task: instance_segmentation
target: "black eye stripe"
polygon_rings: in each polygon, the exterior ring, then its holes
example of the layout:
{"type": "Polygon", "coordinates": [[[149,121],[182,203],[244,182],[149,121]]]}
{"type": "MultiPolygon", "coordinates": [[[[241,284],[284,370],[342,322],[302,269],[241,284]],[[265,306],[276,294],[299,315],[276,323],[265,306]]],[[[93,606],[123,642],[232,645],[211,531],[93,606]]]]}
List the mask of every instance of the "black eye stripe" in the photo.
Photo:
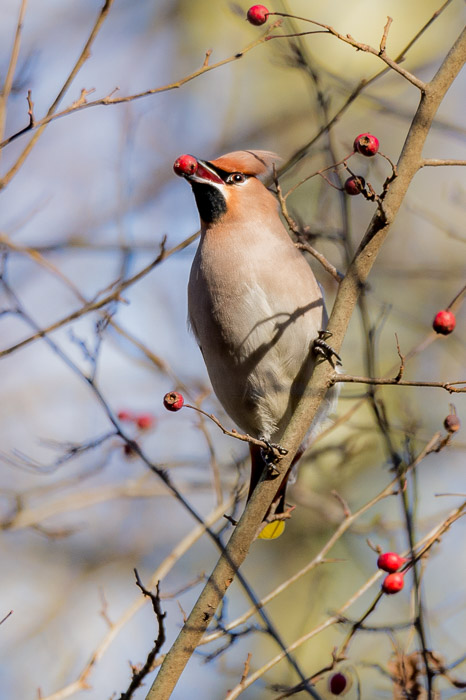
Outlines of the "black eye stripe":
{"type": "Polygon", "coordinates": [[[247,180],[250,176],[240,172],[240,171],[233,172],[229,172],[222,169],[218,167],[207,161],[206,164],[227,184],[238,184],[247,180]],[[232,179],[236,176],[240,176],[241,179],[236,180],[232,179]]]}

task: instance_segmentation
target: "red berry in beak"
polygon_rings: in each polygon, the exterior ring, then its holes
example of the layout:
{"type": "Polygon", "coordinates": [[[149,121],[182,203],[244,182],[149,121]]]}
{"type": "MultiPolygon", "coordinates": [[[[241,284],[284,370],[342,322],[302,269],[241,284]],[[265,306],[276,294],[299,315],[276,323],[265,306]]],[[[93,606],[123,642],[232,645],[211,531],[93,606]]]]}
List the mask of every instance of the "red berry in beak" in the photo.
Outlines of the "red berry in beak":
{"type": "Polygon", "coordinates": [[[175,412],[179,410],[183,407],[184,403],[184,398],[179,392],[173,391],[168,393],[164,397],[163,402],[164,406],[167,410],[175,412]]]}
{"type": "Polygon", "coordinates": [[[451,333],[454,329],[456,325],[456,320],[455,316],[451,311],[445,310],[440,310],[436,315],[433,322],[433,328],[436,332],[440,334],[447,335],[451,333]]]}
{"type": "Polygon", "coordinates": [[[261,5],[255,5],[250,7],[247,13],[247,19],[252,25],[259,26],[265,23],[269,14],[269,10],[265,6],[261,5]]]}
{"type": "Polygon", "coordinates": [[[378,568],[390,573],[393,573],[399,570],[406,561],[407,560],[394,552],[385,552],[387,553],[380,554],[378,558],[377,563],[378,568]]]}
{"type": "Polygon", "coordinates": [[[374,156],[378,152],[379,146],[379,140],[373,135],[369,133],[364,133],[357,136],[354,142],[353,147],[355,151],[365,156],[370,157],[374,156]]]}
{"type": "Polygon", "coordinates": [[[194,156],[186,154],[178,157],[174,163],[173,168],[175,173],[179,176],[187,176],[195,174],[198,168],[198,161],[194,156]]]}
{"type": "Polygon", "coordinates": [[[365,179],[361,176],[352,176],[348,178],[344,184],[344,189],[347,194],[352,195],[357,195],[361,193],[364,188],[365,184],[365,179]]]}
{"type": "Polygon", "coordinates": [[[404,577],[402,573],[390,573],[384,580],[382,585],[382,589],[384,593],[389,594],[395,594],[402,590],[404,586],[404,577]]]}

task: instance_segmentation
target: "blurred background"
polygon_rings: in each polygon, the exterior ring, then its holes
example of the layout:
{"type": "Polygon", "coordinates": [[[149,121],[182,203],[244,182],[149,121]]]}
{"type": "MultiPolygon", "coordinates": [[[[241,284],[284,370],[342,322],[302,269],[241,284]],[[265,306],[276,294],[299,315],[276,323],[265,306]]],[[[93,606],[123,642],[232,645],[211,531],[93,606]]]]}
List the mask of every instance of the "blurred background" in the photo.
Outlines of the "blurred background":
{"type": "MultiPolygon", "coordinates": [[[[186,325],[186,287],[196,242],[169,256],[107,307],[110,317],[91,312],[49,334],[54,346],[40,338],[0,357],[2,396],[0,407],[1,618],[14,611],[0,628],[0,697],[8,699],[83,697],[93,700],[120,696],[130,682],[130,666],[144,661],[158,630],[149,603],[127,621],[105,648],[99,647],[113,624],[140,598],[132,569],[145,581],[197,524],[143,462],[116,436],[104,406],[85,377],[90,375],[112,413],[150,414],[149,429],[122,420],[124,434],[137,441],[150,461],[169,470],[173,482],[204,518],[218,506],[217,470],[225,499],[247,480],[246,448],[188,409],[172,415],[162,407],[163,394],[175,388],[232,427],[210,390],[201,355],[186,325]],[[98,647],[103,651],[87,678],[88,691],[70,688],[98,647]]],[[[51,122],[1,195],[0,226],[2,254],[1,351],[70,314],[115,282],[132,276],[156,258],[164,235],[169,250],[199,230],[198,216],[189,185],[172,173],[173,160],[184,152],[208,159],[242,147],[274,150],[287,162],[314,137],[360,83],[384,68],[380,61],[321,33],[297,39],[266,41],[237,59],[174,89],[116,105],[90,107],[51,122]]],[[[404,378],[448,382],[465,378],[465,308],[457,309],[457,330],[449,337],[432,336],[433,315],[447,306],[464,285],[466,188],[462,168],[425,168],[418,174],[371,275],[363,314],[355,312],[342,352],[346,373],[367,375],[367,330],[372,330],[376,375],[397,374],[396,332],[403,354],[417,347],[404,378]]],[[[235,55],[265,33],[244,20],[249,3],[224,0],[115,0],[84,64],[59,105],[68,108],[86,88],[88,101],[111,94],[127,96],[174,83],[198,70],[211,49],[210,64],[235,55]]],[[[362,385],[343,385],[337,416],[355,412],[313,447],[288,498],[298,506],[281,540],[255,543],[243,571],[260,598],[307,563],[327,541],[342,518],[341,504],[330,494],[335,488],[355,512],[392,480],[385,449],[362,385]]],[[[285,642],[292,642],[334,612],[375,572],[375,556],[365,538],[384,548],[407,548],[399,499],[392,497],[371,508],[327,555],[340,561],[314,569],[267,607],[285,642]]],[[[26,93],[31,90],[36,121],[46,114],[82,51],[102,6],[95,0],[72,3],[46,0],[28,5],[3,138],[28,125],[26,93]]],[[[396,163],[418,102],[418,90],[395,73],[387,73],[359,94],[332,128],[308,148],[304,157],[280,179],[284,193],[303,178],[351,153],[354,136],[367,130],[378,135],[383,153],[396,163]]],[[[377,47],[388,15],[393,18],[386,51],[395,58],[441,5],[440,1],[278,2],[269,8],[315,19],[377,47]]],[[[290,213],[309,234],[309,241],[343,272],[374,211],[374,205],[357,196],[348,201],[320,177],[311,178],[288,198],[290,213]]],[[[464,628],[464,526],[459,521],[433,549],[423,575],[429,645],[452,664],[462,656],[461,639],[464,628]]],[[[459,417],[466,421],[464,394],[451,395],[440,389],[389,387],[377,391],[387,413],[392,437],[403,455],[417,454],[441,426],[453,402],[459,417]]],[[[460,431],[448,447],[420,463],[416,483],[416,526],[419,539],[458,506],[465,491],[464,434],[460,431]]],[[[222,643],[207,645],[192,659],[172,697],[180,700],[202,686],[202,698],[221,698],[238,683],[249,651],[252,671],[279,651],[265,634],[250,632],[208,664],[204,658],[222,643]]],[[[176,561],[161,583],[168,649],[219,554],[204,535],[176,561]]],[[[393,685],[384,673],[395,646],[389,634],[358,634],[347,660],[363,698],[391,698],[393,685]]],[[[453,0],[410,50],[403,65],[423,80],[431,79],[464,24],[464,3],[453,0]]],[[[465,158],[465,72],[447,92],[423,153],[430,158],[465,158]]],[[[331,652],[349,629],[334,625],[295,653],[306,675],[330,663],[331,652]]],[[[21,2],[1,0],[0,79],[5,80],[21,2]]],[[[371,621],[380,624],[406,622],[413,612],[409,589],[381,602],[371,621]]],[[[293,685],[297,678],[283,662],[244,693],[243,698],[274,697],[269,684],[293,685]]],[[[379,191],[390,170],[387,161],[356,156],[350,163],[379,191]]],[[[32,136],[30,131],[1,150],[1,175],[10,172],[32,136]]],[[[250,604],[236,583],[222,609],[224,623],[242,613],[250,604]]],[[[332,306],[337,284],[314,260],[309,260],[332,306]]],[[[347,612],[352,620],[365,611],[378,589],[378,583],[347,612]]],[[[396,636],[402,648],[414,649],[411,632],[396,636]]],[[[309,30],[310,25],[288,23],[278,33],[309,30]]],[[[461,692],[441,679],[442,698],[461,692]]],[[[243,503],[221,510],[241,514],[243,503]]],[[[325,677],[316,687],[328,698],[325,677]]],[[[356,682],[347,697],[359,697],[356,682]]],[[[214,530],[225,525],[220,513],[214,530]]],[[[144,698],[148,686],[133,697],[144,698]]]]}

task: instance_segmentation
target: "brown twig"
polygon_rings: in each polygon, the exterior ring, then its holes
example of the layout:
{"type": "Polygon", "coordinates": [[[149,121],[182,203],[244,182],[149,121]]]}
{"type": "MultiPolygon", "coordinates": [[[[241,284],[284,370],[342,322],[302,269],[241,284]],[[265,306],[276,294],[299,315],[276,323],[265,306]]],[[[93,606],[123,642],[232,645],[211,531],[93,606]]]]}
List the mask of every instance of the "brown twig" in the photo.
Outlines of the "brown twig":
{"type": "Polygon", "coordinates": [[[394,378],[396,383],[399,383],[402,379],[404,373],[405,365],[405,358],[403,354],[401,352],[400,346],[397,334],[395,333],[397,352],[400,359],[400,366],[397,374],[395,378],[394,378]]]}
{"type": "Polygon", "coordinates": [[[0,620],[0,625],[4,623],[13,613],[13,610],[12,610],[4,616],[3,619],[0,620]]]}
{"type": "MultiPolygon", "coordinates": [[[[260,601],[261,606],[265,606],[283,592],[290,586],[312,570],[324,562],[329,552],[348,529],[365,513],[384,499],[397,494],[397,478],[394,478],[389,484],[374,497],[360,508],[342,520],[338,527],[318,554],[300,570],[277,587],[260,601]]],[[[414,469],[430,454],[435,450],[440,434],[436,432],[427,443],[423,449],[407,468],[409,470],[414,469]]],[[[225,627],[226,632],[245,622],[256,612],[252,608],[225,627]]],[[[217,631],[204,636],[201,643],[204,644],[213,641],[219,637],[217,631]]]]}
{"type": "MultiPolygon", "coordinates": [[[[264,35],[228,58],[210,64],[209,59],[213,50],[206,51],[202,66],[186,76],[178,80],[159,87],[148,89],[142,92],[130,95],[114,97],[117,88],[106,96],[90,101],[84,99],[89,92],[84,90],[81,94],[81,98],[74,102],[66,108],[59,112],[55,112],[56,106],[78,71],[76,69],[68,79],[53,104],[49,109],[45,117],[33,123],[33,127],[40,134],[49,123],[72,113],[93,107],[115,105],[133,101],[153,95],[177,89],[189,82],[206,73],[240,59],[247,53],[264,42],[268,38],[264,35]]],[[[14,172],[9,172],[0,182],[0,189],[6,185],[29,153],[33,145],[27,145],[27,153],[22,154],[20,163],[14,172]]],[[[0,150],[6,146],[32,127],[28,126],[4,140],[0,144],[0,150]]],[[[268,28],[269,32],[280,25],[280,20],[268,28]]],[[[108,0],[104,9],[113,3],[113,0],[108,0]]],[[[104,18],[99,16],[99,27],[104,18]]],[[[79,60],[83,58],[86,46],[79,60]]],[[[95,28],[93,29],[94,34],[91,39],[95,38],[95,28]]]]}
{"type": "Polygon", "coordinates": [[[323,255],[312,246],[308,243],[296,242],[295,246],[299,249],[307,252],[315,258],[333,278],[336,282],[340,283],[344,276],[343,274],[326,259],[324,255],[323,255]]]}
{"type": "MultiPolygon", "coordinates": [[[[325,133],[329,132],[355,100],[363,91],[381,77],[387,74],[390,68],[386,67],[367,79],[363,78],[353,90],[344,103],[337,111],[317,132],[310,141],[296,151],[293,155],[282,167],[279,174],[282,175],[295,165],[306,155],[309,150],[320,138],[325,133]]],[[[422,36],[429,27],[440,15],[448,6],[454,0],[446,0],[443,4],[419,30],[416,34],[395,58],[396,63],[401,63],[405,58],[407,53],[412,47],[422,36]]]]}
{"type": "Polygon", "coordinates": [[[435,159],[432,158],[428,159],[422,159],[419,168],[430,166],[430,167],[447,166],[466,166],[466,160],[448,159],[435,159]]]}
{"type": "MultiPolygon", "coordinates": [[[[269,14],[296,19],[310,23],[320,27],[327,33],[350,45],[357,50],[369,53],[380,58],[383,61],[392,69],[398,73],[422,92],[425,91],[427,84],[419,79],[411,73],[400,66],[395,59],[391,59],[386,53],[385,48],[381,43],[381,49],[376,49],[369,45],[356,41],[350,34],[342,35],[329,25],[306,18],[279,12],[272,12],[269,14]]],[[[296,36],[296,34],[291,34],[287,35],[275,35],[269,38],[277,39],[296,36]]],[[[312,34],[316,32],[303,32],[298,34],[300,36],[307,34],[312,34]]],[[[387,33],[391,22],[387,22],[386,29],[387,33]]]]}
{"type": "Polygon", "coordinates": [[[412,386],[432,388],[442,388],[446,390],[450,393],[462,393],[466,392],[466,384],[466,380],[451,382],[440,382],[418,381],[401,380],[397,376],[393,378],[374,378],[335,373],[331,380],[332,384],[341,382],[346,383],[361,383],[371,385],[385,385],[412,386]],[[456,386],[458,385],[465,385],[465,386],[456,386]]]}
{"type": "MultiPolygon", "coordinates": [[[[99,14],[82,51],[71,71],[47,112],[46,118],[34,124],[37,129],[24,149],[16,161],[0,181],[0,190],[4,188],[11,180],[23,164],[39,138],[48,123],[53,116],[58,105],[79,71],[91,54],[91,47],[102,25],[108,14],[113,3],[113,0],[105,0],[105,3],[101,9],[99,14]]],[[[11,138],[0,144],[0,150],[4,144],[10,142],[11,138]]],[[[25,133],[23,128],[20,133],[25,133]]]]}
{"type": "MultiPolygon", "coordinates": [[[[332,626],[341,622],[343,613],[347,610],[369,590],[383,575],[383,571],[377,571],[331,616],[298,639],[291,643],[288,647],[289,651],[295,651],[309,640],[332,626]]],[[[229,693],[228,700],[235,700],[239,695],[267,672],[284,659],[283,652],[271,659],[249,676],[243,683],[241,687],[237,686],[229,693]]],[[[459,508],[454,510],[449,516],[417,543],[417,547],[423,547],[427,542],[430,548],[438,539],[452,524],[451,519],[457,520],[464,511],[466,504],[462,504],[459,508]]],[[[336,655],[337,659],[344,655],[342,646],[336,655]]],[[[314,678],[319,674],[313,674],[312,678],[314,678]]],[[[377,595],[377,601],[381,596],[377,595]]],[[[364,618],[368,617],[365,613],[364,618]]]]}
{"type": "MultiPolygon", "coordinates": [[[[170,697],[174,687],[212,618],[215,611],[229,588],[239,568],[245,559],[259,527],[284,478],[309,426],[314,418],[326,394],[333,372],[328,363],[317,363],[311,379],[312,390],[299,402],[292,419],[282,438],[283,444],[287,446],[289,453],[279,464],[279,474],[275,480],[262,479],[254,491],[243,514],[209,580],[199,597],[185,625],[167,655],[148,695],[146,700],[165,700],[170,697]]],[[[345,277],[340,284],[327,329],[333,333],[332,341],[335,351],[339,351],[352,314],[361,292],[414,176],[418,170],[419,159],[432,122],[443,97],[463,66],[466,53],[466,30],[464,30],[442,63],[432,81],[426,86],[422,84],[421,101],[408,133],[398,165],[398,176],[390,189],[384,202],[386,216],[382,218],[378,210],[370,224],[345,277]]]]}
{"type": "Polygon", "coordinates": [[[127,690],[120,695],[120,700],[130,700],[134,693],[142,684],[145,677],[151,672],[154,660],[165,642],[166,638],[165,632],[164,619],[167,613],[162,611],[159,587],[160,582],[155,583],[156,592],[153,593],[143,585],[136,569],[134,569],[137,584],[144,596],[151,600],[153,609],[157,620],[158,628],[158,634],[153,646],[148,654],[145,662],[142,667],[137,669],[133,667],[133,671],[132,678],[127,690]]]}
{"type": "MultiPolygon", "coordinates": [[[[297,242],[295,244],[297,248],[305,251],[312,255],[339,284],[344,275],[338,271],[323,255],[309,244],[307,243],[297,242]]],[[[289,191],[284,198],[274,164],[274,181],[281,211],[290,229],[296,236],[301,237],[302,233],[296,223],[292,218],[289,213],[286,202],[286,197],[289,193],[289,191]]]]}
{"type": "MultiPolygon", "coordinates": [[[[42,699],[45,700],[64,700],[81,691],[89,688],[88,679],[93,670],[101,660],[112,644],[128,623],[145,604],[145,599],[139,594],[114,623],[111,629],[107,630],[97,647],[93,652],[76,680],[54,693],[42,699]]],[[[223,511],[232,506],[233,498],[213,510],[206,518],[204,526],[199,525],[189,532],[175,547],[156,569],[152,575],[148,584],[150,588],[154,587],[158,581],[162,581],[169,573],[176,564],[193,546],[205,533],[207,527],[213,526],[222,516],[223,511]]]]}
{"type": "MultiPolygon", "coordinates": [[[[235,429],[230,430],[224,427],[216,416],[208,413],[201,409],[200,407],[185,403],[183,407],[191,409],[199,413],[208,418],[226,435],[234,438],[262,448],[265,450],[270,450],[270,445],[264,441],[254,438],[247,434],[241,434],[235,429]]],[[[282,458],[287,452],[287,451],[274,445],[272,445],[275,458],[282,458]]]]}
{"type": "MultiPolygon", "coordinates": [[[[168,250],[165,249],[165,238],[161,241],[159,254],[153,261],[129,278],[118,283],[112,283],[113,290],[102,298],[88,303],[65,317],[51,324],[47,327],[38,331],[12,346],[0,351],[0,357],[8,355],[38,339],[45,336],[63,326],[89,313],[100,309],[114,301],[121,301],[121,296],[122,292],[144,277],[166,258],[182,250],[193,242],[198,236],[198,232],[189,237],[179,244],[168,250]]],[[[106,290],[103,290],[96,295],[97,299],[106,290]]]]}
{"type": "Polygon", "coordinates": [[[386,47],[386,42],[388,37],[388,33],[393,20],[391,17],[387,17],[387,21],[385,26],[379,48],[379,54],[381,54],[385,53],[386,47]]]}
{"type": "Polygon", "coordinates": [[[27,0],[22,0],[17,23],[16,30],[9,62],[5,79],[0,95],[0,139],[4,138],[3,137],[6,120],[7,108],[8,101],[13,85],[13,81],[19,54],[22,28],[27,5],[27,0]]]}

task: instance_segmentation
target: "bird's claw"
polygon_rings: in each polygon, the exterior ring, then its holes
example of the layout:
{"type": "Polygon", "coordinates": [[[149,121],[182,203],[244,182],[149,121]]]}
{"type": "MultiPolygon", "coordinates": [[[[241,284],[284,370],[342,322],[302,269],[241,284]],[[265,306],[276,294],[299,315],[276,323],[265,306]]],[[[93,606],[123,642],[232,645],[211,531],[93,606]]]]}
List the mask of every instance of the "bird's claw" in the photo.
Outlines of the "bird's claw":
{"type": "Polygon", "coordinates": [[[342,365],[341,356],[325,341],[332,336],[331,332],[324,330],[320,330],[318,333],[318,338],[313,341],[313,349],[314,353],[321,356],[331,364],[334,369],[336,365],[342,365]]]}
{"type": "Polygon", "coordinates": [[[266,447],[261,448],[261,454],[269,470],[270,476],[276,476],[279,472],[274,465],[280,457],[284,456],[289,452],[280,445],[275,443],[271,443],[270,441],[263,437],[261,437],[260,440],[265,443],[266,447]]]}

